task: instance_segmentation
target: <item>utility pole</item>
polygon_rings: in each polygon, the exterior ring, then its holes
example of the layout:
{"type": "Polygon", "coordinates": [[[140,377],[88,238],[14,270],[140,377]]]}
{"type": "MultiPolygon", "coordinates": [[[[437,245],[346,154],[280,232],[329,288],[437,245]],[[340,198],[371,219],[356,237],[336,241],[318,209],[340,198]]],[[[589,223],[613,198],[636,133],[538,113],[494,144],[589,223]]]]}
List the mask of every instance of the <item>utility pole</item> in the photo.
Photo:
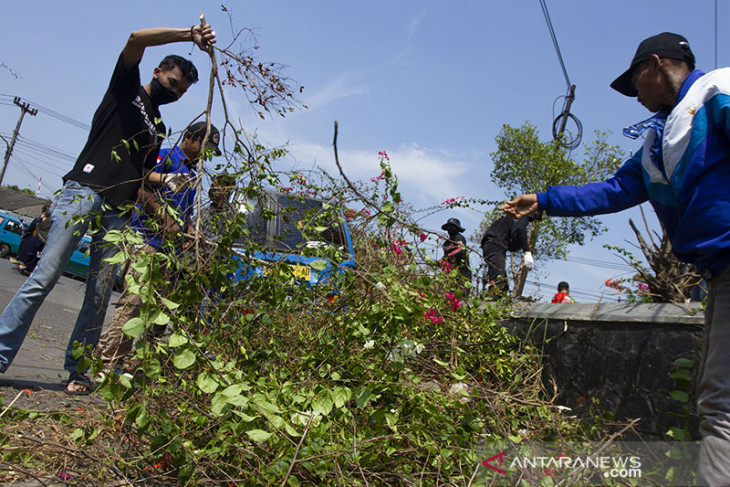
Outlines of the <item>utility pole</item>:
{"type": "Polygon", "coordinates": [[[29,104],[21,101],[21,97],[14,97],[14,103],[21,109],[21,113],[13,134],[11,141],[7,146],[3,165],[0,171],[0,186],[1,186],[8,163],[18,135],[21,124],[26,113],[28,113],[34,117],[37,113],[37,109],[31,108],[29,104]]]}

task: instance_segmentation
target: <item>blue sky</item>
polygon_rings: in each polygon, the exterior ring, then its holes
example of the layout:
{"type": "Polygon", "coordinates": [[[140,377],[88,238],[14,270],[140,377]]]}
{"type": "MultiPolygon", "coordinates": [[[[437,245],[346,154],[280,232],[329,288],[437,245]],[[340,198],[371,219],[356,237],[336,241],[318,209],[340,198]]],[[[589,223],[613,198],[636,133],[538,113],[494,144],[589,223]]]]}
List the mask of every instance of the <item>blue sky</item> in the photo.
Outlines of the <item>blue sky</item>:
{"type": "MultiPolygon", "coordinates": [[[[225,3],[236,27],[254,28],[261,48],[255,54],[261,60],[286,64],[286,73],[305,87],[300,99],[310,108],[283,118],[260,121],[240,95],[227,94],[234,116],[268,145],[288,145],[291,155],[280,169],[322,167],[332,171],[334,164],[331,146],[333,122],[338,120],[340,159],[354,179],[377,175],[377,151],[387,150],[406,197],[417,208],[429,207],[455,196],[496,200],[505,196],[489,182],[495,138],[503,124],[520,125],[527,121],[537,126],[543,140],[549,140],[556,98],[566,94],[566,84],[538,0],[476,1],[414,0],[365,2],[241,0],[225,3]]],[[[5,23],[0,35],[3,51],[0,61],[13,70],[0,69],[0,95],[18,96],[88,125],[108,83],[113,66],[130,32],[143,27],[192,25],[202,11],[216,31],[221,45],[233,38],[227,17],[220,10],[221,1],[72,1],[28,0],[3,4],[5,23]]],[[[582,121],[585,141],[591,141],[594,130],[612,130],[610,141],[629,151],[640,145],[619,135],[623,127],[650,115],[638,103],[611,90],[608,84],[627,67],[640,40],[664,30],[686,35],[703,70],[730,64],[727,23],[730,6],[720,3],[716,52],[714,0],[679,1],[675,0],[612,1],[546,0],[570,81],[577,86],[572,112],[582,121]]],[[[27,142],[17,146],[3,183],[36,189],[42,176],[41,196],[48,196],[61,186],[60,177],[70,168],[88,133],[43,112],[25,119],[20,133],[27,142]]],[[[602,218],[611,231],[581,248],[572,248],[570,261],[542,264],[529,280],[545,283],[540,290],[529,284],[527,291],[548,298],[559,280],[568,280],[579,302],[595,301],[604,291],[603,280],[625,274],[619,267],[585,265],[585,259],[622,263],[601,245],[608,243],[628,246],[624,240],[634,241],[627,218],[641,219],[637,209],[602,218]]],[[[204,78],[178,102],[161,109],[168,128],[181,129],[204,108],[209,65],[205,54],[193,49],[191,56],[204,78]]],[[[423,220],[423,226],[436,230],[448,217],[457,216],[471,235],[487,208],[447,210],[423,220]]],[[[148,79],[156,63],[169,52],[189,56],[191,43],[149,48],[141,65],[142,80],[148,79]]],[[[20,114],[8,96],[0,96],[0,134],[8,140],[20,114]]],[[[214,124],[222,117],[220,109],[212,115],[214,124]]],[[[647,206],[648,219],[654,224],[656,219],[647,206]]],[[[603,300],[616,300],[607,293],[603,300]]]]}

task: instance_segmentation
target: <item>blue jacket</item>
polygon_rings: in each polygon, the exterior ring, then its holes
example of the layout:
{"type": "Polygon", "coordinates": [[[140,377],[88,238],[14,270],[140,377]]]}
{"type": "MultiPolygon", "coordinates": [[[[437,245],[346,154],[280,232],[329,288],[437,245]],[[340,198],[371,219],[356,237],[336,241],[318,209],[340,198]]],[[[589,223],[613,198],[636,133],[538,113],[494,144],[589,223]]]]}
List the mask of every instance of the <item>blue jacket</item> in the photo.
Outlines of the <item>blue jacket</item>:
{"type": "MultiPolygon", "coordinates": [[[[194,184],[186,184],[175,193],[165,185],[151,185],[156,197],[176,210],[176,218],[181,229],[184,230],[186,225],[192,219],[196,194],[194,184]]],[[[153,171],[159,173],[168,173],[183,174],[194,180],[197,174],[184,163],[187,159],[183,151],[177,146],[172,149],[162,149],[159,153],[158,161],[153,171]]],[[[146,243],[158,249],[162,248],[164,241],[162,234],[145,225],[148,218],[139,207],[134,213],[132,224],[134,229],[142,235],[146,243]]]]}
{"type": "Polygon", "coordinates": [[[699,270],[708,277],[717,274],[730,264],[730,68],[723,68],[706,74],[697,70],[692,72],[681,87],[676,104],[667,116],[663,131],[658,132],[661,140],[651,157],[652,145],[657,135],[657,129],[649,129],[642,148],[621,167],[610,180],[577,187],[557,186],[537,195],[539,207],[550,215],[565,216],[584,216],[616,212],[647,201],[651,202],[672,244],[675,255],[682,261],[696,264],[699,270]]]}

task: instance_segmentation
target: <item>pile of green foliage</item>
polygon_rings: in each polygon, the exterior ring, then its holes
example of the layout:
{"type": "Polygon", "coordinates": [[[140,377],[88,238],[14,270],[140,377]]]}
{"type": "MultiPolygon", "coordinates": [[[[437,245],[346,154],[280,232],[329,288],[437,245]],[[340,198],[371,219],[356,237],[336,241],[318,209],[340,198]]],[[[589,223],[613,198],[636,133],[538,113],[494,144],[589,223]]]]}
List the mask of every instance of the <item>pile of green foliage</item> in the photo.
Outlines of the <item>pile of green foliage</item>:
{"type": "MultiPolygon", "coordinates": [[[[436,262],[416,258],[422,240],[398,209],[402,206],[394,174],[383,159],[383,177],[371,188],[373,201],[386,201],[378,210],[355,209],[357,197],[337,183],[324,187],[303,183],[291,193],[310,192],[337,202],[302,228],[315,238],[325,227],[318,223],[348,215],[355,245],[357,268],[317,286],[300,285],[287,264],[270,264],[263,275],[236,283],[230,275],[252,263],[251,256],[261,245],[245,238],[248,232],[243,213],[226,222],[228,229],[215,248],[200,241],[186,253],[137,254],[132,264],[140,278],[127,277],[131,290],[144,298],[142,315],[126,324],[125,332],[139,338],[153,325],[167,325],[169,334],[156,343],[138,340],[131,378],[110,374],[97,391],[110,405],[95,424],[75,428],[71,442],[107,461],[95,463],[86,458],[63,458],[64,468],[92,478],[113,478],[160,483],[235,485],[354,485],[470,484],[487,470],[481,464],[492,443],[500,441],[583,439],[585,433],[542,397],[538,355],[508,334],[498,322],[507,310],[500,304],[471,297],[456,273],[444,273],[436,262]],[[169,286],[170,273],[177,274],[175,287],[169,286]],[[230,248],[236,240],[244,247],[230,248]]],[[[273,172],[255,171],[268,177],[247,179],[240,191],[250,198],[275,181],[273,172]]],[[[343,259],[341,249],[319,246],[305,250],[334,264],[343,259]]],[[[119,244],[139,244],[139,237],[128,233],[111,236],[119,244]]],[[[7,419],[29,421],[29,416],[18,412],[7,419]]],[[[259,159],[258,169],[267,166],[268,155],[259,159]]],[[[50,417],[34,417],[33,421],[55,421],[50,417]]],[[[12,434],[1,440],[12,444],[12,434]]],[[[128,256],[122,251],[118,263],[128,256]]]]}

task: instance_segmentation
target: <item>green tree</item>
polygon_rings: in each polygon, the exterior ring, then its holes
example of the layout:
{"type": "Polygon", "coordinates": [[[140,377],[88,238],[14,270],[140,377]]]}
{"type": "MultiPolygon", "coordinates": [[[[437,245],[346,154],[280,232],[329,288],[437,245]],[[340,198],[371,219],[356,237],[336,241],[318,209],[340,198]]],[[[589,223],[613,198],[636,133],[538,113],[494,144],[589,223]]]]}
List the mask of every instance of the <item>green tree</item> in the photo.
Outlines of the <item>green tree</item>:
{"type": "MultiPolygon", "coordinates": [[[[607,133],[597,131],[592,142],[585,144],[585,151],[582,160],[573,159],[572,153],[553,141],[541,142],[536,127],[527,122],[517,129],[505,124],[496,138],[498,150],[491,154],[494,164],[490,179],[502,189],[510,199],[521,194],[542,191],[553,185],[579,185],[603,180],[609,177],[617,170],[624,158],[624,153],[619,147],[610,145],[606,142],[607,133]]],[[[529,234],[530,246],[536,259],[546,260],[565,258],[569,244],[583,245],[587,236],[593,238],[606,230],[598,218],[592,217],[575,218],[546,218],[532,223],[529,234]]],[[[521,296],[528,270],[521,267],[514,274],[514,296],[521,296]]],[[[490,223],[486,221],[484,227],[490,223]]]]}
{"type": "Polygon", "coordinates": [[[27,188],[20,188],[19,186],[15,185],[5,185],[4,188],[20,192],[26,194],[33,195],[35,194],[31,189],[27,188]]]}

